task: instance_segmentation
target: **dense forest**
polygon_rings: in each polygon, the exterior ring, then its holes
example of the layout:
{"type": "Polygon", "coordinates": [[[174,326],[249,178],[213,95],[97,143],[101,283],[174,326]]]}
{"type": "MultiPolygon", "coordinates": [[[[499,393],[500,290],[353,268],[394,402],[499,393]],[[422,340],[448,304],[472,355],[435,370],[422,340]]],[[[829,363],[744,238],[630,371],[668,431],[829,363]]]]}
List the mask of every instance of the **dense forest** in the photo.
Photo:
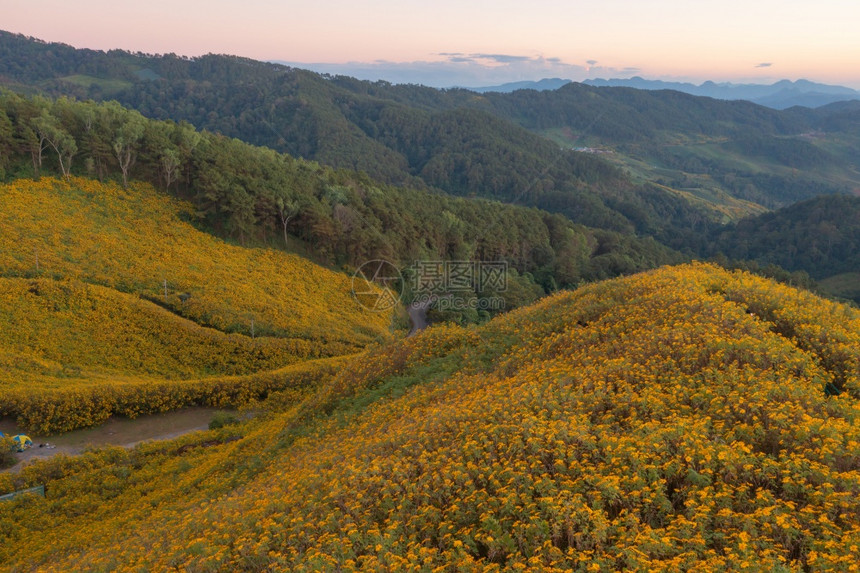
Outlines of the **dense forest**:
{"type": "Polygon", "coordinates": [[[114,178],[126,185],[133,179],[143,180],[193,203],[198,221],[207,228],[244,244],[269,244],[289,248],[305,244],[318,260],[351,269],[371,259],[385,259],[406,267],[417,259],[506,261],[514,272],[513,283],[524,287],[509,293],[511,307],[530,301],[541,292],[682,260],[680,255],[651,239],[581,226],[558,214],[486,200],[456,198],[437,192],[383,185],[360,173],[334,169],[222,136],[195,130],[190,124],[150,120],[113,102],[103,104],[19,96],[7,91],[0,96],[0,167],[7,178],[80,175],[100,179],[114,178]]]}
{"type": "Polygon", "coordinates": [[[832,117],[828,109],[775,111],[745,102],[724,102],[672,92],[651,92],[622,88],[597,88],[573,83],[549,92],[523,90],[509,94],[481,94],[459,89],[444,90],[334,77],[235,57],[211,55],[195,58],[81,50],[4,33],[0,35],[0,80],[16,89],[95,99],[114,99],[152,118],[187,122],[205,129],[332,166],[363,171],[386,183],[435,188],[457,195],[485,197],[542,208],[589,226],[650,235],[677,248],[686,246],[726,215],[733,219],[755,212],[746,202],[772,209],[822,193],[845,192],[860,183],[842,149],[857,144],[852,139],[829,151],[798,136],[819,129],[832,117]],[[617,161],[569,149],[590,142],[613,147],[617,161]],[[564,133],[562,147],[542,136],[553,130],[564,133]],[[629,172],[630,161],[650,165],[645,173],[629,172]],[[806,173],[809,164],[830,166],[828,172],[806,173]],[[687,188],[704,186],[696,201],[691,202],[687,188]],[[701,143],[702,149],[678,144],[701,143]],[[756,157],[753,168],[744,162],[756,157]],[[644,185],[640,177],[658,185],[644,185]]]}
{"type": "MultiPolygon", "coordinates": [[[[201,127],[334,166],[360,170],[389,183],[427,186],[457,195],[476,196],[529,205],[564,214],[571,220],[590,226],[626,232],[658,232],[669,227],[678,229],[691,227],[708,218],[675,195],[659,189],[660,203],[670,205],[669,211],[658,212],[644,196],[656,193],[633,184],[623,172],[594,156],[563,149],[542,137],[483,110],[463,107],[428,111],[408,105],[354,94],[309,71],[275,69],[278,74],[271,82],[254,82],[254,93],[228,79],[218,83],[218,75],[207,81],[191,80],[179,83],[166,81],[137,84],[135,90],[114,95],[121,103],[159,119],[183,119],[201,127]]],[[[214,64],[230,68],[256,64],[214,58],[214,64]]]]}
{"type": "Polygon", "coordinates": [[[816,198],[794,204],[781,210],[742,220],[736,225],[722,231],[715,238],[712,249],[735,259],[750,259],[777,265],[791,271],[809,269],[813,278],[822,279],[831,276],[860,270],[860,196],[831,195],[816,198]]]}
{"type": "MultiPolygon", "coordinates": [[[[572,83],[554,91],[521,90],[510,94],[481,94],[459,89],[444,90],[335,77],[229,56],[182,57],[82,50],[0,32],[0,81],[18,91],[116,100],[164,123],[150,123],[140,142],[150,150],[130,156],[125,167],[113,157],[109,142],[100,149],[76,138],[73,171],[105,178],[111,170],[151,181],[183,197],[193,198],[208,227],[240,241],[271,241],[285,233],[312,247],[328,263],[354,265],[370,257],[388,257],[403,262],[426,256],[506,259],[546,289],[637,269],[671,259],[667,249],[635,237],[647,236],[690,257],[754,258],[760,265],[777,264],[822,278],[830,275],[841,241],[813,241],[816,254],[794,258],[808,246],[764,239],[759,246],[743,224],[732,239],[733,225],[725,223],[821,195],[850,192],[860,186],[855,160],[860,144],[852,127],[860,122],[860,106],[851,103],[777,111],[741,101],[725,102],[673,92],[593,87],[572,83]],[[511,209],[494,202],[454,200],[441,192],[471,199],[485,198],[542,210],[511,209]],[[613,153],[597,154],[572,151],[572,145],[603,145],[613,153]],[[290,154],[286,156],[240,144],[231,137],[290,154]],[[169,151],[165,157],[149,145],[153,138],[169,151]],[[194,134],[191,126],[224,135],[194,134]],[[215,172],[243,175],[226,181],[215,172]],[[152,125],[167,126],[156,136],[152,125]]],[[[66,168],[46,139],[29,172],[7,153],[0,166],[11,177],[39,170],[39,156],[57,172],[66,168]]],[[[827,210],[828,224],[842,229],[846,212],[827,210]]],[[[93,138],[85,119],[64,129],[93,138]]],[[[803,217],[802,209],[788,216],[803,217]]]]}

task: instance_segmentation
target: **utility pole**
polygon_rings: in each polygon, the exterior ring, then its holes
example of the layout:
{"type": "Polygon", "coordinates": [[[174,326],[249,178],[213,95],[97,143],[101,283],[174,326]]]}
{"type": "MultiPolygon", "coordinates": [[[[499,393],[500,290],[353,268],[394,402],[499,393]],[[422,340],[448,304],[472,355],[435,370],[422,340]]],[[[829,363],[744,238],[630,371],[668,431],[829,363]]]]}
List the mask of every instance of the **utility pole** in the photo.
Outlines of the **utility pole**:
{"type": "Polygon", "coordinates": [[[251,318],[251,334],[252,338],[255,338],[255,329],[254,318],[251,318]]]}
{"type": "Polygon", "coordinates": [[[164,297],[164,302],[167,303],[167,282],[166,277],[163,281],[164,297]]]}

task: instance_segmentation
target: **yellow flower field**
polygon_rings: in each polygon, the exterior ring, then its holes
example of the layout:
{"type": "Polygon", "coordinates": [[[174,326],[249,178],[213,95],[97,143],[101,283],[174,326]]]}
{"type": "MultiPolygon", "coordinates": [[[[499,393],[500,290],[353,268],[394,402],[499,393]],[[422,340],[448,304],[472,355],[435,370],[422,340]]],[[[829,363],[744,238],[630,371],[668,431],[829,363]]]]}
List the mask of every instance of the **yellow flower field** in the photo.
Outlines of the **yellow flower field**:
{"type": "MultiPolygon", "coordinates": [[[[309,340],[266,337],[253,338],[236,333],[229,334],[191,322],[148,301],[103,287],[72,281],[56,281],[48,279],[0,279],[0,331],[3,341],[0,351],[0,384],[7,388],[25,387],[42,390],[61,388],[73,380],[78,385],[97,382],[101,379],[126,375],[137,375],[175,379],[221,374],[245,374],[261,370],[274,369],[313,355],[317,348],[309,340]]],[[[339,348],[341,355],[351,347],[343,344],[339,348]]]]}
{"type": "Polygon", "coordinates": [[[268,249],[248,249],[229,245],[196,229],[185,221],[192,215],[189,207],[155,191],[149,184],[132,184],[127,191],[115,183],[103,183],[75,177],[68,182],[43,177],[40,181],[19,180],[0,186],[0,276],[72,279],[107,286],[156,301],[190,320],[228,332],[250,333],[253,318],[256,334],[308,339],[324,351],[327,344],[340,343],[358,347],[387,334],[391,316],[367,312],[352,299],[350,276],[326,270],[303,258],[268,249]]]}
{"type": "Polygon", "coordinates": [[[352,354],[374,342],[389,339],[390,314],[366,312],[352,297],[350,276],[322,268],[300,257],[266,249],[248,249],[229,245],[189,225],[189,207],[155,191],[150,185],[132,184],[127,191],[116,184],[77,178],[66,181],[44,178],[37,182],[22,180],[0,186],[0,389],[0,414],[15,417],[28,431],[55,432],[101,423],[112,413],[128,415],[164,411],[196,403],[234,405],[290,387],[290,376],[276,374],[299,361],[352,354]]]}
{"type": "Polygon", "coordinates": [[[243,438],[230,442],[225,429],[127,451],[111,449],[34,465],[16,477],[0,476],[2,491],[45,483],[47,496],[0,504],[0,560],[9,570],[382,571],[731,571],[858,570],[860,552],[860,312],[754,276],[694,263],[609,281],[554,296],[475,328],[434,327],[412,338],[369,350],[300,401],[272,396],[268,415],[229,431],[243,438]]]}

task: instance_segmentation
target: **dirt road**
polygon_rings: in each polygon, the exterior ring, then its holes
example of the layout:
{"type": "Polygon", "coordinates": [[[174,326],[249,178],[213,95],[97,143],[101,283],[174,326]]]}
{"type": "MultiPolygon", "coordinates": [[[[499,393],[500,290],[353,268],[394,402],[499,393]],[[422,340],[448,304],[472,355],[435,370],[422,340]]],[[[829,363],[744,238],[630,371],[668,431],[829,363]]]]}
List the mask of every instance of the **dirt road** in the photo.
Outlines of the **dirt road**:
{"type": "MultiPolygon", "coordinates": [[[[134,419],[112,418],[99,427],[72,431],[64,434],[44,437],[32,434],[26,434],[33,440],[34,446],[24,452],[15,454],[19,461],[16,465],[3,471],[17,471],[32,460],[46,458],[62,453],[69,455],[75,455],[83,452],[85,448],[112,445],[116,446],[131,447],[142,441],[171,439],[190,432],[207,429],[216,409],[212,408],[197,407],[171,412],[139,417],[134,419]]],[[[12,420],[2,419],[0,423],[0,430],[8,436],[21,433],[12,420]]]]}

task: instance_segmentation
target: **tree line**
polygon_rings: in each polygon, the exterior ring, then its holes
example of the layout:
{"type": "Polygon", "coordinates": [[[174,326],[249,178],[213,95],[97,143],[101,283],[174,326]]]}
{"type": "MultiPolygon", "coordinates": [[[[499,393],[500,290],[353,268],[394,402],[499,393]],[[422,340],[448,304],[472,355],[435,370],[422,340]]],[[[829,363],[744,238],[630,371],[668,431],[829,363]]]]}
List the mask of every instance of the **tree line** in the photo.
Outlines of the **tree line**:
{"type": "Polygon", "coordinates": [[[151,120],[114,102],[99,103],[65,98],[53,99],[2,92],[0,96],[0,178],[81,175],[101,180],[114,179],[126,185],[131,179],[142,180],[193,204],[199,226],[246,245],[264,244],[309,249],[320,262],[352,269],[367,260],[383,258],[405,266],[418,259],[506,261],[514,271],[526,303],[533,299],[536,291],[526,285],[539,285],[540,292],[680,261],[682,256],[652,239],[582,226],[559,214],[482,199],[454,197],[430,190],[382,184],[364,173],[325,166],[195,128],[186,122],[151,120]]]}
{"type": "Polygon", "coordinates": [[[335,167],[366,172],[375,179],[389,184],[440,189],[453,195],[481,197],[535,207],[557,213],[585,226],[649,235],[674,246],[678,235],[702,232],[697,227],[704,213],[682,198],[656,187],[645,188],[599,157],[557,148],[556,144],[531,131],[581,111],[586,121],[604,127],[619,117],[634,132],[641,124],[640,117],[621,112],[625,106],[603,99],[595,115],[588,99],[545,95],[536,100],[518,95],[487,94],[480,96],[467,90],[436,90],[419,86],[395,86],[382,82],[362,82],[352,78],[324,76],[312,72],[230,56],[209,55],[191,59],[114,51],[97,52],[0,33],[0,77],[14,78],[26,89],[93,100],[114,99],[150,118],[188,122],[201,128],[335,167]],[[661,205],[671,204],[669,210],[652,209],[651,200],[656,195],[661,205]],[[525,116],[544,119],[531,123],[525,116]]]}

